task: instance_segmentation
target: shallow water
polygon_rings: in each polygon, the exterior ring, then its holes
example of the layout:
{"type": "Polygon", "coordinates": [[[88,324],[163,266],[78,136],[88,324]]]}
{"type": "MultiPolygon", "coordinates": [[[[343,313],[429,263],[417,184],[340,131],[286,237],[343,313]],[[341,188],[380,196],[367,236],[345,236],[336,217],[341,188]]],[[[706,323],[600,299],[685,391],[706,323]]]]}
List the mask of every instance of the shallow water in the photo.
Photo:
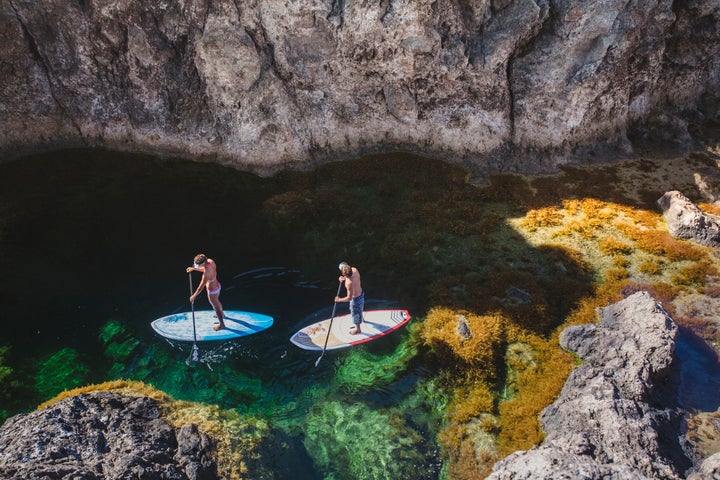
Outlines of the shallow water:
{"type": "MultiPolygon", "coordinates": [[[[316,368],[317,353],[300,350],[288,340],[301,327],[330,316],[342,251],[322,265],[303,271],[295,265],[307,265],[306,252],[294,250],[261,219],[262,204],[274,188],[272,182],[218,166],[169,161],[98,151],[64,151],[0,165],[8,187],[0,196],[0,242],[3,252],[1,285],[5,330],[0,346],[11,346],[4,363],[13,368],[14,387],[0,398],[4,416],[29,410],[65,389],[115,379],[143,380],[179,399],[210,403],[268,420],[289,446],[277,457],[278,470],[291,469],[295,478],[360,477],[373,478],[381,466],[392,475],[438,478],[439,463],[435,438],[438,419],[431,409],[407,408],[425,402],[420,385],[430,377],[422,366],[413,365],[406,328],[359,348],[327,352],[316,368]],[[258,312],[274,316],[274,325],[266,331],[235,341],[200,345],[200,362],[187,362],[191,345],[168,342],[151,331],[152,319],[189,309],[186,267],[201,250],[217,261],[223,290],[220,298],[225,308],[258,312]],[[366,451],[353,456],[348,452],[360,449],[366,451]],[[378,450],[364,448],[372,442],[378,450]]],[[[365,309],[401,307],[401,300],[369,295],[365,309]]],[[[195,309],[209,309],[206,296],[200,296],[195,309]]],[[[341,243],[343,239],[328,239],[328,243],[341,243]]]]}

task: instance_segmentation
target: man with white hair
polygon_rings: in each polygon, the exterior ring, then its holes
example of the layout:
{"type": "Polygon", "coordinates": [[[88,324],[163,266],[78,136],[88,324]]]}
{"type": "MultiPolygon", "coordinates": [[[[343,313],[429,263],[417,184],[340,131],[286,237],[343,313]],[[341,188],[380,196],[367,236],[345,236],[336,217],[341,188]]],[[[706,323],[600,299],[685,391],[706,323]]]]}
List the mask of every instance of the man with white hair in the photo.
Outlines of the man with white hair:
{"type": "Polygon", "coordinates": [[[339,278],[339,282],[344,282],[347,294],[345,297],[335,296],[335,302],[349,302],[349,306],[353,321],[354,326],[349,333],[353,335],[361,333],[360,325],[362,321],[364,305],[364,293],[362,289],[359,271],[355,267],[351,267],[348,263],[344,262],[339,264],[339,268],[342,275],[339,278]]]}

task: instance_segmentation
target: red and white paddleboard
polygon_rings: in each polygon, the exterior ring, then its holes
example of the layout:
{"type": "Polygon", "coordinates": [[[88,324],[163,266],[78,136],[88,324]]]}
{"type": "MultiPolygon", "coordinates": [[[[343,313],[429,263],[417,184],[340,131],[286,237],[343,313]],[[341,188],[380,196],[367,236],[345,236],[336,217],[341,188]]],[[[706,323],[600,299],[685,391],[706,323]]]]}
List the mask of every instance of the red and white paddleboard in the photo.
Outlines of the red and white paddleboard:
{"type": "Polygon", "coordinates": [[[326,319],[303,328],[293,335],[289,340],[295,345],[306,350],[323,350],[327,338],[327,350],[350,347],[374,340],[393,332],[408,322],[412,316],[405,310],[377,310],[373,311],[365,311],[363,315],[364,319],[360,326],[362,332],[355,335],[348,333],[354,325],[350,314],[335,317],[332,322],[332,328],[328,335],[328,330],[330,326],[330,319],[326,319]]]}

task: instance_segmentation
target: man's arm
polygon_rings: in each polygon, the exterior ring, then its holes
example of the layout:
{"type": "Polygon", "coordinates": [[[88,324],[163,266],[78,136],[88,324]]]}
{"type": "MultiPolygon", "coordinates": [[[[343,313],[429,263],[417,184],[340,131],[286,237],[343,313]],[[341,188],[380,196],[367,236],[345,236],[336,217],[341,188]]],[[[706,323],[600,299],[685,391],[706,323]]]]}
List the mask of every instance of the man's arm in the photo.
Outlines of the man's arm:
{"type": "Polygon", "coordinates": [[[205,274],[204,269],[194,269],[198,271],[202,271],[203,273],[201,280],[196,290],[191,296],[190,299],[192,303],[195,299],[200,293],[207,282],[205,274]]]}
{"type": "Polygon", "coordinates": [[[339,277],[345,281],[345,286],[347,294],[345,297],[341,297],[337,296],[335,298],[335,302],[347,302],[351,299],[350,294],[351,281],[344,276],[339,277]]]}

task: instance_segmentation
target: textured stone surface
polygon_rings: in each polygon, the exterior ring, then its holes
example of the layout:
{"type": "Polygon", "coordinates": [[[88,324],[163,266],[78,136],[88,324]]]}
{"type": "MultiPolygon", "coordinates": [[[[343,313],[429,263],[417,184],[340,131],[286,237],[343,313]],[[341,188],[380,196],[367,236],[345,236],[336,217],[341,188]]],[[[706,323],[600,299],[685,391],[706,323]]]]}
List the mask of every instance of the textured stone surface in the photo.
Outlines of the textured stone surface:
{"type": "Polygon", "coordinates": [[[539,171],[578,158],[632,149],[629,138],[689,147],[688,123],[717,118],[720,93],[720,1],[594,0],[583,2],[535,0],[353,1],[270,1],[191,0],[186,2],[10,0],[0,3],[0,154],[7,157],[31,150],[68,145],[96,145],[214,160],[263,173],[376,151],[400,149],[461,161],[477,173],[489,170],[539,171]]]}
{"type": "Polygon", "coordinates": [[[563,347],[576,353],[584,363],[570,375],[557,401],[544,410],[541,417],[542,426],[547,435],[542,445],[525,452],[517,452],[495,465],[490,479],[592,479],[596,478],[629,479],[659,478],[680,480],[694,465],[683,444],[682,419],[684,412],[676,404],[677,381],[674,368],[677,327],[660,305],[647,292],[639,292],[604,309],[600,324],[569,327],[561,334],[560,342],[563,347]]]}
{"type": "Polygon", "coordinates": [[[720,203],[720,170],[716,168],[705,167],[694,173],[695,184],[704,200],[713,203],[720,203]]]}
{"type": "Polygon", "coordinates": [[[707,480],[711,479],[714,480],[720,478],[720,453],[717,453],[705,460],[698,471],[691,473],[687,478],[687,480],[707,480]]]}
{"type": "Polygon", "coordinates": [[[705,246],[716,247],[720,246],[720,218],[714,215],[706,214],[679,191],[666,192],[657,202],[663,212],[663,216],[669,231],[673,237],[690,240],[705,246]]]}
{"type": "Polygon", "coordinates": [[[212,480],[217,478],[213,443],[192,424],[176,430],[162,419],[156,401],[146,397],[129,397],[113,393],[95,393],[75,396],[59,402],[43,410],[10,418],[0,429],[0,477],[7,480],[48,479],[117,479],[212,480]]]}

